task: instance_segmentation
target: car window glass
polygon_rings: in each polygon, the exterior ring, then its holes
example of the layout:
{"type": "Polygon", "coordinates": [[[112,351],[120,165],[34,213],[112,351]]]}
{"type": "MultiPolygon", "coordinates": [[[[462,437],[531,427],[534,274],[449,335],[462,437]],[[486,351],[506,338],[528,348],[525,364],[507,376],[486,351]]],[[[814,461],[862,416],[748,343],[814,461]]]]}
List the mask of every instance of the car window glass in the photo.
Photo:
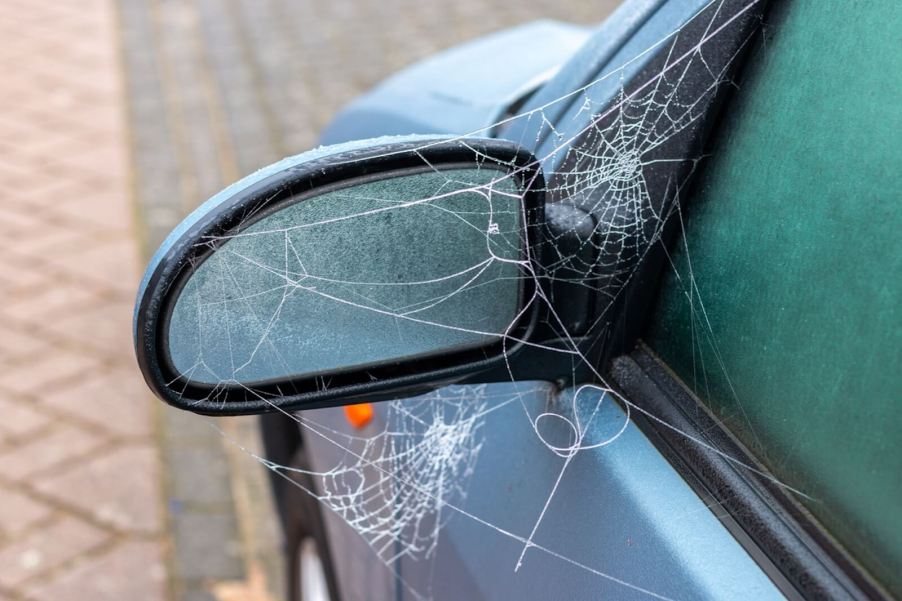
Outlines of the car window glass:
{"type": "Polygon", "coordinates": [[[655,351],[784,483],[805,492],[804,505],[864,564],[897,594],[902,592],[902,518],[902,413],[898,410],[902,383],[902,325],[898,306],[902,284],[902,248],[899,244],[902,144],[898,105],[902,83],[899,28],[902,11],[897,0],[881,0],[867,3],[833,3],[828,11],[814,1],[792,2],[778,12],[764,42],[756,48],[719,135],[711,163],[682,220],[686,236],[675,244],[654,324],[646,337],[655,351]]]}

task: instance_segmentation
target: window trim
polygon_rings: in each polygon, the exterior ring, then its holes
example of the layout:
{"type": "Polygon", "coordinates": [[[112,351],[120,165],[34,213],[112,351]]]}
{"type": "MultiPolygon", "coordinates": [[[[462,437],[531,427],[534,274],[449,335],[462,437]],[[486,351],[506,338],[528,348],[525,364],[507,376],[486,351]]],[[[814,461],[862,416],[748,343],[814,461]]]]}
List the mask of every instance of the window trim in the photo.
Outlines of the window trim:
{"type": "Polygon", "coordinates": [[[890,595],[856,562],[809,512],[773,480],[738,466],[738,462],[752,466],[764,473],[768,471],[653,352],[649,347],[640,341],[631,353],[617,357],[611,362],[609,374],[623,396],[641,411],[632,411],[632,420],[702,498],[710,499],[727,512],[726,516],[714,512],[788,598],[864,599],[893,599],[890,595]],[[719,450],[721,455],[692,441],[689,437],[701,440],[719,450]]]}

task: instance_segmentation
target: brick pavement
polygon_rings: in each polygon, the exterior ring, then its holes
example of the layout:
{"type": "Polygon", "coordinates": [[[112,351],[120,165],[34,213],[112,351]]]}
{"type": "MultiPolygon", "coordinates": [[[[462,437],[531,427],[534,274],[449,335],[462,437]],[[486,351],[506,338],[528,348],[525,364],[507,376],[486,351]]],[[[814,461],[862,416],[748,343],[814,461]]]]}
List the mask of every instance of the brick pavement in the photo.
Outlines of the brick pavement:
{"type": "MultiPolygon", "coordinates": [[[[463,40],[535,18],[557,18],[585,24],[600,20],[616,2],[612,0],[463,0],[429,3],[416,0],[3,0],[0,9],[0,179],[0,553],[0,598],[18,601],[89,599],[240,601],[270,599],[278,573],[278,543],[262,470],[201,419],[152,402],[134,366],[130,335],[131,307],[141,263],[175,223],[207,196],[254,168],[315,145],[318,131],[340,107],[396,69],[463,40]],[[138,231],[133,226],[132,199],[138,200],[138,231]]],[[[228,434],[249,448],[260,446],[252,418],[218,422],[228,434]]]]}
{"type": "Polygon", "coordinates": [[[131,308],[140,265],[129,190],[129,164],[114,8],[109,0],[6,0],[0,4],[0,196],[0,446],[0,598],[20,601],[63,600],[117,600],[160,601],[166,599],[165,538],[159,451],[154,435],[152,406],[134,363],[130,337],[131,308]]]}

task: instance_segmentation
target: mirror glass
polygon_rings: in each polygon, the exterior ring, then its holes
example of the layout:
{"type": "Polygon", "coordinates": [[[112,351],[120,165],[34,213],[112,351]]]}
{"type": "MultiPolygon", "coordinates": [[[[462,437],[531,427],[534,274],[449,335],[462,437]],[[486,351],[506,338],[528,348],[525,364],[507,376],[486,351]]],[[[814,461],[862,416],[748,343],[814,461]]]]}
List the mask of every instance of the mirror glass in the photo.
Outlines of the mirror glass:
{"type": "Polygon", "coordinates": [[[252,384],[281,379],[322,375],[404,359],[478,347],[499,341],[518,317],[524,245],[522,203],[516,180],[504,171],[484,166],[442,170],[430,169],[342,187],[303,198],[288,199],[268,213],[222,237],[207,242],[212,250],[194,265],[171,309],[166,344],[172,368],[189,381],[213,386],[227,383],[252,384]]]}

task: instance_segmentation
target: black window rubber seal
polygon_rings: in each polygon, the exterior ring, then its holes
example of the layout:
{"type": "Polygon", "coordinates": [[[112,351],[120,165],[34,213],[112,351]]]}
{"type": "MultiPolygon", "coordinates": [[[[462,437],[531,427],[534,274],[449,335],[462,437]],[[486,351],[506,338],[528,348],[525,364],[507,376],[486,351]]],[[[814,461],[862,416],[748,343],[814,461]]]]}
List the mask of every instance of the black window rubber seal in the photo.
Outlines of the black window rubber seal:
{"type": "Polygon", "coordinates": [[[610,378],[620,393],[641,411],[631,411],[632,420],[704,500],[709,499],[715,504],[712,508],[724,524],[789,599],[865,599],[892,600],[891,596],[835,541],[813,516],[774,481],[741,467],[739,463],[752,466],[766,474],[766,469],[709,411],[653,352],[649,347],[640,342],[631,353],[617,357],[610,364],[610,378]],[[690,437],[701,440],[719,451],[722,455],[694,442],[690,437]]]}

